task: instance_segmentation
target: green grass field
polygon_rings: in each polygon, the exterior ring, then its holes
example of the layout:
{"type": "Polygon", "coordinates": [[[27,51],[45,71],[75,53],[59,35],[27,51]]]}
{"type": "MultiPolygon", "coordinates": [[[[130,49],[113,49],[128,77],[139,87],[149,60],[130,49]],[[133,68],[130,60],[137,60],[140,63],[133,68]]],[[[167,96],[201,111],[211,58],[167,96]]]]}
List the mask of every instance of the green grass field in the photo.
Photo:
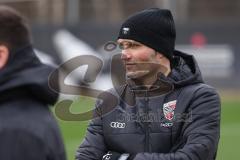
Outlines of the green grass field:
{"type": "MultiPolygon", "coordinates": [[[[221,115],[222,113],[221,126],[221,136],[219,145],[218,152],[217,160],[238,160],[240,157],[239,153],[240,135],[240,99],[234,98],[229,99],[225,97],[222,101],[222,110],[221,115]]],[[[68,160],[73,160],[77,148],[85,134],[85,132],[88,122],[75,122],[65,121],[59,120],[60,127],[62,131],[63,136],[67,153],[68,160]]],[[[74,102],[70,110],[74,113],[80,113],[87,110],[91,109],[94,105],[94,100],[92,99],[81,97],[79,101],[74,102]]]]}

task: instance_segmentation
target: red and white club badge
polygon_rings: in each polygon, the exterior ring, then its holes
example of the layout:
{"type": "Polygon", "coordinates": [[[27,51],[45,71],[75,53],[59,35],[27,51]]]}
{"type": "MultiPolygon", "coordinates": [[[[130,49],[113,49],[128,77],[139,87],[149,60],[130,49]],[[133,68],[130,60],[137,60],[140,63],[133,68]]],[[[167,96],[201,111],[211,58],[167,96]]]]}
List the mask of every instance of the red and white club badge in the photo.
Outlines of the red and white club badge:
{"type": "Polygon", "coordinates": [[[163,111],[164,115],[167,120],[172,120],[174,117],[174,111],[176,107],[177,100],[174,100],[163,104],[163,111]]]}

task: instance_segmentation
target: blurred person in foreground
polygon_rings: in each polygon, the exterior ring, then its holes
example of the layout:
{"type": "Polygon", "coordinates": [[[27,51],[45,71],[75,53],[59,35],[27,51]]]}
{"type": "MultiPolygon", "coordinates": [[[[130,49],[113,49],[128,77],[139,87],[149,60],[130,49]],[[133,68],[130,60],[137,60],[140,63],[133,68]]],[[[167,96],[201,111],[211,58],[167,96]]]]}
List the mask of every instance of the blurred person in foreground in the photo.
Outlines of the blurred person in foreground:
{"type": "MultiPolygon", "coordinates": [[[[119,45],[122,49],[121,58],[125,67],[126,73],[126,84],[123,85],[109,91],[117,97],[117,105],[109,112],[103,111],[107,103],[97,102],[95,113],[99,115],[90,122],[85,138],[77,151],[76,159],[81,160],[145,160],[210,160],[216,159],[217,148],[220,135],[220,99],[214,88],[208,85],[203,82],[199,68],[193,56],[179,51],[175,50],[175,42],[176,34],[174,22],[171,12],[164,9],[152,8],[136,13],[128,18],[122,25],[119,33],[118,40],[119,45]]],[[[114,99],[106,95],[102,100],[108,102],[114,101],[114,99]]]]}
{"type": "Polygon", "coordinates": [[[48,76],[53,69],[50,67],[41,63],[33,51],[33,48],[31,44],[31,36],[27,25],[24,18],[17,12],[11,8],[4,6],[0,6],[0,160],[65,160],[65,154],[64,147],[57,123],[48,106],[52,105],[56,102],[58,95],[50,90],[48,86],[48,76]]]}

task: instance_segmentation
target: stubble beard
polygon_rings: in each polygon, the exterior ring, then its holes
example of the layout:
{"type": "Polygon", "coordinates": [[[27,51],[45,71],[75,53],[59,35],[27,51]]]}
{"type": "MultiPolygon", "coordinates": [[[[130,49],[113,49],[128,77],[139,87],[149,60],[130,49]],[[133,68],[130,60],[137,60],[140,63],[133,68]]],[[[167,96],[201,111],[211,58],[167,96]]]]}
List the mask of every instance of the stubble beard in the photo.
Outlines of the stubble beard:
{"type": "Polygon", "coordinates": [[[146,75],[151,71],[148,70],[142,70],[138,71],[130,71],[126,73],[126,76],[131,79],[137,79],[142,77],[146,75]]]}

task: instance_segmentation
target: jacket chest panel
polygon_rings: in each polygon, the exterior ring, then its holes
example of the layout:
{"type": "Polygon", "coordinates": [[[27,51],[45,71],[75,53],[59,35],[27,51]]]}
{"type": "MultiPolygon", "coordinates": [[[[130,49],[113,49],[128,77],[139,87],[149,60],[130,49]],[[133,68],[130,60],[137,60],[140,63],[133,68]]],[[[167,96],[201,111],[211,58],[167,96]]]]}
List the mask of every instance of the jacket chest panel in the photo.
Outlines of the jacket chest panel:
{"type": "Polygon", "coordinates": [[[149,96],[147,100],[145,97],[137,98],[134,106],[130,106],[126,104],[116,107],[116,109],[108,115],[103,118],[103,126],[104,136],[109,147],[112,148],[116,147],[116,149],[124,152],[133,153],[140,151],[146,151],[146,145],[149,152],[157,152],[166,153],[170,151],[173,145],[181,135],[181,128],[184,123],[185,113],[191,100],[191,96],[186,92],[182,92],[181,94],[177,94],[173,93],[167,97],[166,96],[150,97],[149,96]]]}

